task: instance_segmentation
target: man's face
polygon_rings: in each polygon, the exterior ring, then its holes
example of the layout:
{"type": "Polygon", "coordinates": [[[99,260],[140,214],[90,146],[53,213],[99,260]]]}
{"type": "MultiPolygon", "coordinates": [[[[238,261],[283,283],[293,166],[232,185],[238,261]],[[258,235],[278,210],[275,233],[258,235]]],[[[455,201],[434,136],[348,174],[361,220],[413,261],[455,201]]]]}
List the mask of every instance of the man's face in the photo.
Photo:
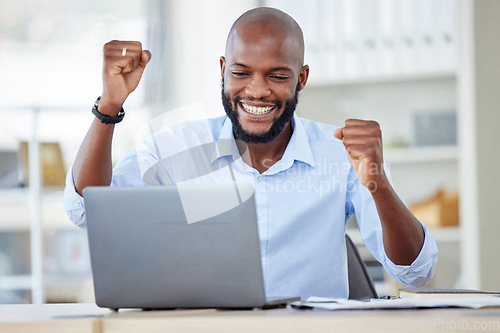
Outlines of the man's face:
{"type": "Polygon", "coordinates": [[[303,88],[307,79],[308,67],[299,63],[300,55],[296,42],[291,38],[282,37],[272,33],[263,28],[237,30],[238,34],[229,42],[226,51],[226,58],[221,57],[221,68],[223,80],[222,97],[225,110],[232,121],[235,134],[237,138],[250,143],[266,143],[271,141],[279,135],[292,116],[297,102],[298,91],[303,88]]]}
{"type": "MultiPolygon", "coordinates": [[[[270,129],[266,132],[262,133],[253,133],[244,129],[240,121],[237,113],[233,106],[241,102],[241,98],[237,96],[231,100],[228,94],[224,94],[224,79],[222,82],[222,103],[226,113],[230,119],[233,125],[233,131],[235,138],[247,143],[267,143],[272,141],[280,134],[281,134],[284,128],[292,118],[298,101],[299,87],[300,87],[299,83],[297,84],[294,96],[293,98],[286,101],[284,106],[283,111],[279,117],[273,119],[270,129]]],[[[282,101],[274,101],[280,110],[282,107],[282,101]]]]}

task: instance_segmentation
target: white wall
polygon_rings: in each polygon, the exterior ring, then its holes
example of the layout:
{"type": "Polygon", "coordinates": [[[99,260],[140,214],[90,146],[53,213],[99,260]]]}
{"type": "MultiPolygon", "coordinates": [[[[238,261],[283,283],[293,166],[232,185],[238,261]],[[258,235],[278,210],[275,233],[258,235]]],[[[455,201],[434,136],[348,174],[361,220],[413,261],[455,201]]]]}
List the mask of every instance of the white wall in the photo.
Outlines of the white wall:
{"type": "Polygon", "coordinates": [[[500,117],[498,110],[500,103],[500,40],[497,35],[500,30],[500,0],[462,0],[462,41],[460,86],[459,95],[461,99],[460,121],[461,153],[461,178],[462,254],[463,282],[465,287],[489,290],[500,290],[500,262],[498,258],[500,251],[500,243],[498,239],[500,232],[500,225],[498,215],[500,180],[499,173],[500,157],[499,153],[500,132],[498,128],[500,117]]]}

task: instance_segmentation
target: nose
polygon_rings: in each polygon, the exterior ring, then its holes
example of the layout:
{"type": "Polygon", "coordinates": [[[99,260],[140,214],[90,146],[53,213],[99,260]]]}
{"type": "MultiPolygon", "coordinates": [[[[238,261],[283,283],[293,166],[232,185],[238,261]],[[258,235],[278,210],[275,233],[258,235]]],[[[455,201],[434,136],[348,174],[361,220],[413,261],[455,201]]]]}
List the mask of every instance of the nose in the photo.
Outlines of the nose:
{"type": "Polygon", "coordinates": [[[271,91],[267,84],[266,79],[259,75],[255,75],[249,83],[246,88],[245,91],[246,94],[253,97],[254,98],[258,99],[269,96],[271,93],[271,91]]]}

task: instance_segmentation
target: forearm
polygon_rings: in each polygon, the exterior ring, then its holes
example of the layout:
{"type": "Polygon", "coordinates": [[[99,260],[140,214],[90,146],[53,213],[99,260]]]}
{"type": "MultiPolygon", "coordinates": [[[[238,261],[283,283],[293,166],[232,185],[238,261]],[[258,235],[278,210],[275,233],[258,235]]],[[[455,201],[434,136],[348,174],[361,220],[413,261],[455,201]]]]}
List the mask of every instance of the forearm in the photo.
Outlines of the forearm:
{"type": "Polygon", "coordinates": [[[384,247],[387,255],[392,262],[399,265],[410,265],[418,256],[423,245],[425,236],[422,226],[400,199],[390,184],[388,180],[378,184],[378,188],[371,193],[375,202],[382,226],[384,247]]]}
{"type": "Polygon", "coordinates": [[[93,122],[79,150],[73,166],[73,178],[76,191],[81,195],[84,188],[88,186],[106,186],[110,185],[112,176],[112,162],[111,151],[114,128],[114,124],[103,124],[96,118],[93,122]]]}
{"type": "MultiPolygon", "coordinates": [[[[133,41],[114,41],[105,43],[103,50],[103,92],[98,107],[98,112],[109,117],[116,117],[126,99],[137,87],[147,64],[151,58],[151,52],[142,49],[142,43],[133,41]]],[[[112,164],[111,151],[114,125],[102,123],[95,118],[80,148],[73,166],[73,178],[76,191],[81,195],[83,190],[86,186],[105,186],[110,185],[112,177],[112,164]]]]}

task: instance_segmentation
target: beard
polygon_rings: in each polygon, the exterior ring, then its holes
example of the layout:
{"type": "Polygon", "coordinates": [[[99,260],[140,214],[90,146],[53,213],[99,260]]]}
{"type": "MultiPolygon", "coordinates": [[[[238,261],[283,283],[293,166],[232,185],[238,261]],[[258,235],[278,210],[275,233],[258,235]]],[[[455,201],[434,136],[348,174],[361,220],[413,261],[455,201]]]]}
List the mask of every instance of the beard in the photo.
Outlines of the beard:
{"type": "MultiPolygon", "coordinates": [[[[245,130],[240,123],[239,118],[232,105],[236,105],[241,101],[242,97],[235,96],[232,100],[233,104],[231,104],[230,97],[224,93],[224,80],[222,80],[222,90],[221,88],[222,103],[226,113],[232,123],[234,138],[247,143],[251,143],[264,144],[272,141],[280,134],[281,134],[286,124],[291,121],[298,102],[298,96],[300,89],[300,84],[298,81],[293,98],[285,101],[285,105],[283,113],[278,118],[274,119],[270,129],[266,133],[258,134],[251,133],[245,130]]],[[[281,109],[283,105],[283,101],[271,101],[275,104],[277,109],[281,109]]]]}

